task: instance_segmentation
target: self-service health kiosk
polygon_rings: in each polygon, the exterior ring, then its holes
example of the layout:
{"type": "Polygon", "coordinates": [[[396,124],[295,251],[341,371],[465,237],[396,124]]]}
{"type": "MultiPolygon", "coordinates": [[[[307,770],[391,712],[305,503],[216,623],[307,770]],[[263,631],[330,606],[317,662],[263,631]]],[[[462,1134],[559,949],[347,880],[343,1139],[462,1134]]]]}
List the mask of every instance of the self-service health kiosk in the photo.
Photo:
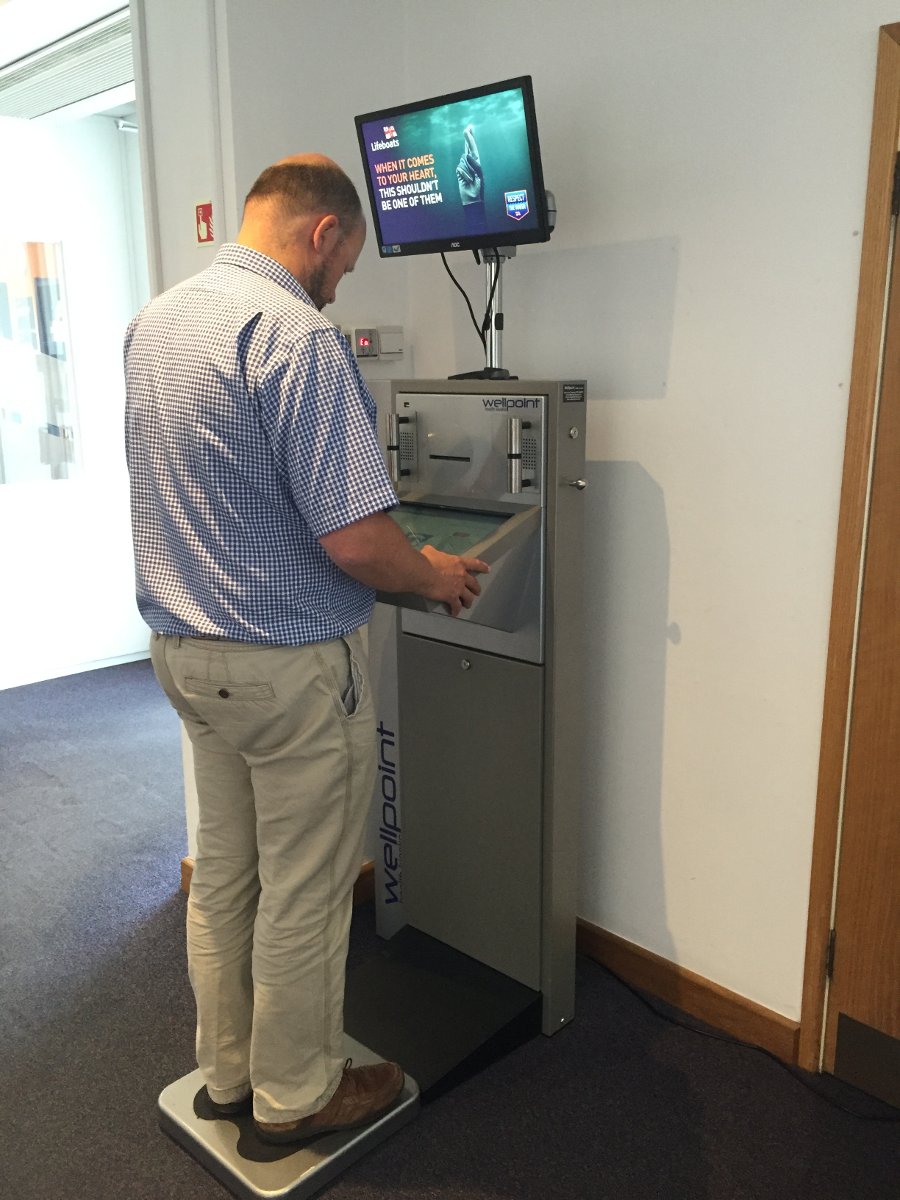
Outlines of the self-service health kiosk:
{"type": "Polygon", "coordinates": [[[442,606],[414,596],[381,596],[369,635],[377,709],[378,771],[373,807],[376,821],[375,905],[382,950],[348,977],[345,1004],[348,1055],[358,1064],[388,1057],[401,1063],[408,1082],[395,1108],[371,1126],[293,1146],[268,1146],[255,1137],[250,1116],[213,1120],[198,1070],[168,1086],[159,1098],[160,1125],[239,1197],[310,1197],[417,1114],[418,1106],[521,1040],[561,1029],[574,1015],[577,813],[581,793],[579,720],[584,616],[581,603],[585,392],[584,381],[416,380],[392,383],[385,434],[387,460],[401,503],[392,515],[413,543],[481,558],[491,565],[476,604],[453,619],[442,606]]]}
{"type": "MultiPolygon", "coordinates": [[[[411,957],[427,953],[433,971],[439,950],[491,969],[497,978],[483,977],[497,1011],[531,1011],[535,1026],[550,1035],[572,1018],[574,983],[576,809],[580,792],[581,605],[585,382],[437,380],[394,382],[387,420],[386,453],[401,505],[392,515],[413,543],[480,558],[491,565],[474,606],[452,619],[441,606],[412,596],[381,596],[370,641],[378,679],[379,777],[373,806],[379,820],[375,896],[378,931],[389,940],[384,960],[398,956],[408,991],[413,992],[410,962],[399,948],[407,946],[411,957]]],[[[453,1037],[451,1026],[433,1030],[435,1050],[415,1063],[423,1092],[439,1086],[452,1054],[434,1059],[453,1037]]],[[[362,1008],[363,988],[349,1003],[353,1032],[363,1037],[385,1003],[362,1008]]],[[[411,1003],[402,1023],[428,1023],[428,1006],[411,1003]]],[[[462,1001],[453,1008],[462,1020],[462,1001]]]]}

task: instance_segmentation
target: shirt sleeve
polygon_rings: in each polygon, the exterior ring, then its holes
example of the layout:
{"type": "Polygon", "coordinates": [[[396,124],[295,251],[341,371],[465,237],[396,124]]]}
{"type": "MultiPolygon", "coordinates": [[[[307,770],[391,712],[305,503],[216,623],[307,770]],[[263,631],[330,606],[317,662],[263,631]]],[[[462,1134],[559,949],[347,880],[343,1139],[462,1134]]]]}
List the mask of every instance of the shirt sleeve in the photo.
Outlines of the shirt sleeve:
{"type": "Polygon", "coordinates": [[[273,446],[276,462],[297,509],[316,539],[372,514],[395,507],[398,503],[375,433],[376,406],[354,360],[337,330],[318,329],[298,340],[284,361],[265,378],[259,391],[262,421],[273,446]]]}

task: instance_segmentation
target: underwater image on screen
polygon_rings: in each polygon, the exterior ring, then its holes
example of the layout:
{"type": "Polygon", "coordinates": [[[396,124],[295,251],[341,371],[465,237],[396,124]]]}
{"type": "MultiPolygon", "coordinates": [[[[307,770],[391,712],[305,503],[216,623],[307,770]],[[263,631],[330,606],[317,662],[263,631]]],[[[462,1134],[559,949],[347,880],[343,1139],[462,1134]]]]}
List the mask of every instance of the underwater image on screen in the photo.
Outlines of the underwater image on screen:
{"type": "Polygon", "coordinates": [[[420,505],[405,504],[390,513],[416,550],[428,545],[446,553],[461,555],[469,552],[471,548],[493,533],[508,519],[507,515],[497,515],[457,510],[451,511],[432,508],[420,505]]]}
{"type": "Polygon", "coordinates": [[[515,88],[363,123],[362,132],[383,245],[494,234],[503,235],[539,227],[530,162],[527,125],[522,91],[515,88]]]}

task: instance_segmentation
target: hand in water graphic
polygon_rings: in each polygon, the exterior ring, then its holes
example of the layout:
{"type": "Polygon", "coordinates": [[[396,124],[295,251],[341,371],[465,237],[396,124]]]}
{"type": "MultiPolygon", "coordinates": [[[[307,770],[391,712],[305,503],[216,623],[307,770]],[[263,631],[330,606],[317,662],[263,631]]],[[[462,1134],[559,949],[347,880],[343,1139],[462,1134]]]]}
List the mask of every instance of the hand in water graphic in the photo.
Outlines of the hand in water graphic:
{"type": "Polygon", "coordinates": [[[472,124],[466,126],[464,133],[465,144],[463,153],[456,168],[456,173],[459,183],[459,189],[461,204],[466,205],[480,202],[483,197],[483,173],[472,124]]]}

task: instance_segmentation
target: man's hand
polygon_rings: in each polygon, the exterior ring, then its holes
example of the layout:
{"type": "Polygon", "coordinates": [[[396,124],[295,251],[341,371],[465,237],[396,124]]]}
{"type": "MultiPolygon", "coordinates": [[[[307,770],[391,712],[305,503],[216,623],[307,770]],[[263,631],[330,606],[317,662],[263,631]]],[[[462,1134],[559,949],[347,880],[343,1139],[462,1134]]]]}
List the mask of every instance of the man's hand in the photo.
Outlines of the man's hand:
{"type": "Polygon", "coordinates": [[[457,616],[463,607],[468,609],[482,590],[476,575],[490,571],[487,564],[478,559],[462,557],[444,553],[426,544],[420,551],[435,570],[434,580],[423,593],[427,598],[445,603],[450,608],[450,615],[457,616]]]}
{"type": "Polygon", "coordinates": [[[349,575],[370,587],[387,592],[411,592],[446,604],[454,617],[464,608],[469,608],[482,590],[475,575],[489,571],[489,566],[480,560],[447,554],[426,545],[422,551],[415,550],[397,524],[388,514],[381,511],[319,538],[320,544],[335,564],[349,575]]]}

